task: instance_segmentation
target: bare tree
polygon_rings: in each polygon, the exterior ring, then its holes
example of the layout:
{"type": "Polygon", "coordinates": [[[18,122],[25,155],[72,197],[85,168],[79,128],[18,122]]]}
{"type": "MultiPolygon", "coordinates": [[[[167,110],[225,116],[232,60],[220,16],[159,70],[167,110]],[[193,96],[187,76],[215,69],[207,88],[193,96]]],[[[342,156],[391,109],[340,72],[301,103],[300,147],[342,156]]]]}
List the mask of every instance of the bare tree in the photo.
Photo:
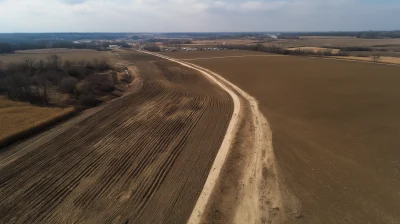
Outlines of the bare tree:
{"type": "Polygon", "coordinates": [[[59,86],[60,91],[65,92],[63,93],[68,93],[72,94],[74,93],[76,89],[76,85],[78,82],[78,80],[77,79],[70,76],[64,77],[66,78],[61,79],[59,86]]]}
{"type": "Polygon", "coordinates": [[[41,73],[45,72],[46,68],[45,62],[42,60],[41,60],[36,63],[37,70],[38,68],[39,73],[41,73]]]}
{"type": "Polygon", "coordinates": [[[35,65],[36,59],[35,59],[31,57],[27,57],[23,59],[22,58],[22,62],[24,66],[28,69],[30,75],[33,76],[35,73],[35,68],[36,70],[35,65]]]}
{"type": "Polygon", "coordinates": [[[380,55],[374,55],[376,56],[372,56],[372,60],[374,63],[378,63],[381,57],[380,55]]]}
{"type": "Polygon", "coordinates": [[[47,64],[49,68],[57,70],[61,67],[62,61],[61,57],[57,55],[53,54],[55,55],[51,55],[46,58],[47,60],[47,64]]]}
{"type": "Polygon", "coordinates": [[[37,89],[39,96],[40,94],[42,98],[44,103],[47,104],[49,103],[48,98],[48,87],[47,74],[42,74],[44,73],[40,74],[36,77],[37,89]]]}

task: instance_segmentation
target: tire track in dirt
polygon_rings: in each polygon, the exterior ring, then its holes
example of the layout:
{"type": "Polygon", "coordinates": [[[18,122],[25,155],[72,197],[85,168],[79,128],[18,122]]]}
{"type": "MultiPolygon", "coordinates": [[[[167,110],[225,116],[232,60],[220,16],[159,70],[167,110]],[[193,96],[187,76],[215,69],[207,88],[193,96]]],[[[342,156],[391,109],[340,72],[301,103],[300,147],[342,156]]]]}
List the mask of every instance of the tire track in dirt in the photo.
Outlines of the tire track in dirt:
{"type": "MultiPolygon", "coordinates": [[[[134,52],[120,52],[128,60],[132,60],[139,69],[143,83],[139,92],[131,94],[107,104],[100,110],[63,128],[54,130],[58,134],[45,133],[31,146],[21,143],[26,149],[21,153],[8,153],[6,163],[0,166],[0,195],[3,200],[0,203],[0,223],[7,223],[150,223],[183,223],[188,219],[204,184],[232,116],[233,104],[227,93],[194,71],[156,57],[134,52]]],[[[7,150],[21,152],[22,146],[18,145],[7,150]]]]}
{"type": "MultiPolygon", "coordinates": [[[[272,142],[272,132],[269,124],[267,120],[259,109],[258,103],[256,99],[248,94],[232,83],[228,81],[219,75],[209,70],[193,64],[189,64],[208,73],[216,77],[238,93],[247,103],[251,112],[252,129],[252,146],[247,152],[245,158],[246,162],[246,166],[240,178],[241,187],[239,189],[237,202],[239,202],[234,212],[233,223],[282,223],[286,221],[285,208],[286,206],[283,201],[283,196],[281,189],[283,186],[280,182],[278,170],[274,153],[272,142]]],[[[289,205],[293,207],[298,205],[289,205]]],[[[242,119],[247,120],[243,116],[242,119]]]]}

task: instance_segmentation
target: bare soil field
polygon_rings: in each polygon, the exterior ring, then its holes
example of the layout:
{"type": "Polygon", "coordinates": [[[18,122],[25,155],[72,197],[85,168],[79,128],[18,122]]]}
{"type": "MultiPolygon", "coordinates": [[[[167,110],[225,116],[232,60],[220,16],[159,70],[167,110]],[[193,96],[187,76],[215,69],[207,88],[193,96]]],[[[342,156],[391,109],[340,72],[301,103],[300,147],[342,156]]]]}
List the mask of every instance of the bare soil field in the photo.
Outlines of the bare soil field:
{"type": "MultiPolygon", "coordinates": [[[[378,62],[382,63],[395,64],[400,64],[400,57],[395,57],[383,56],[379,58],[378,62]]],[[[337,58],[347,60],[363,61],[366,62],[373,62],[373,61],[372,57],[365,57],[353,56],[349,56],[343,57],[340,56],[336,57],[333,58],[337,58]]]]}
{"type": "Polygon", "coordinates": [[[98,108],[92,109],[64,124],[35,138],[9,148],[0,155],[0,223],[7,223],[185,223],[189,217],[204,185],[227,129],[233,110],[233,103],[228,94],[195,71],[165,60],[139,53],[127,51],[119,52],[120,56],[131,62],[138,69],[139,75],[134,82],[135,91],[130,94],[112,101],[98,108]]]}
{"type": "Polygon", "coordinates": [[[4,63],[19,62],[23,59],[27,57],[31,57],[37,60],[44,60],[50,55],[56,54],[60,56],[65,60],[76,61],[84,60],[103,59],[108,59],[110,56],[110,52],[103,52],[95,50],[81,49],[42,49],[38,50],[30,50],[18,51],[12,54],[0,54],[0,61],[4,63]]]}
{"type": "MultiPolygon", "coordinates": [[[[398,149],[400,145],[400,103],[400,68],[395,66],[331,60],[322,60],[317,58],[297,57],[257,57],[225,58],[210,60],[194,60],[190,62],[215,72],[237,85],[257,99],[272,128],[272,141],[280,176],[284,206],[275,208],[276,213],[285,211],[288,223],[400,223],[400,195],[400,153],[398,149]],[[295,197],[285,197],[292,194],[295,197]]],[[[214,206],[211,216],[215,220],[226,220],[218,218],[226,217],[227,209],[214,206]]],[[[231,187],[218,191],[219,195],[227,194],[230,199],[240,191],[231,187]]],[[[222,179],[234,183],[235,167],[233,165],[222,179]]],[[[189,57],[186,52],[179,52],[172,56],[185,59],[189,57]]],[[[193,55],[197,52],[190,52],[190,57],[206,57],[205,53],[199,51],[199,56],[193,55]]],[[[208,52],[208,57],[214,57],[213,52],[208,52]]],[[[233,201],[229,206],[236,206],[233,201]]],[[[228,161],[235,161],[234,157],[228,161]]],[[[222,200],[220,196],[215,199],[222,200]]]]}

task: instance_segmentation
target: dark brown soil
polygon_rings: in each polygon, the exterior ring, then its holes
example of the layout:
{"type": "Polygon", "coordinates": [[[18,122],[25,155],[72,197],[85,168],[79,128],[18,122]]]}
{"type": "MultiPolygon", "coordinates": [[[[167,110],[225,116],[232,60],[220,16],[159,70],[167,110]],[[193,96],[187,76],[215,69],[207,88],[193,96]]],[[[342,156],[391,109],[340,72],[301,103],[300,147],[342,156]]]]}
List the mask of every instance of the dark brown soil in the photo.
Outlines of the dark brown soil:
{"type": "Polygon", "coordinates": [[[137,67],[144,84],[139,91],[110,102],[83,119],[79,117],[37,137],[32,141],[24,142],[8,149],[5,155],[0,154],[0,223],[185,223],[189,217],[202,189],[224,136],[233,111],[233,103],[229,95],[195,71],[155,57],[138,53],[128,52],[123,56],[137,67]]]}
{"type": "MultiPolygon", "coordinates": [[[[400,217],[400,67],[341,61],[316,59],[303,57],[246,57],[209,60],[196,60],[191,62],[220,74],[259,100],[261,108],[272,126],[274,148],[280,169],[280,174],[287,189],[297,197],[301,204],[301,209],[292,214],[288,213],[288,222],[309,223],[400,223],[400,217]]],[[[214,57],[212,51],[207,55],[203,52],[199,52],[199,57],[214,57]]],[[[189,58],[184,52],[173,55],[178,58],[189,58]]],[[[190,57],[197,58],[192,52],[190,57]]]]}

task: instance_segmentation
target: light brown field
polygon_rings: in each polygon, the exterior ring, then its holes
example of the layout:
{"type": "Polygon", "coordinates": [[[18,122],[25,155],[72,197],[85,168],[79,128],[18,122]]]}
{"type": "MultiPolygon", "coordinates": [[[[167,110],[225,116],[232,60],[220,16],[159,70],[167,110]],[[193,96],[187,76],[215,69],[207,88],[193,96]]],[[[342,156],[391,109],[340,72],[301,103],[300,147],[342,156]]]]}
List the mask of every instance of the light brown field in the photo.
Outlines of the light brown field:
{"type": "MultiPolygon", "coordinates": [[[[400,112],[400,67],[394,66],[303,57],[250,57],[224,58],[209,60],[194,60],[190,62],[209,69],[223,76],[250,94],[258,99],[262,111],[266,116],[272,128],[272,141],[279,168],[278,174],[281,179],[281,189],[285,205],[274,209],[272,213],[284,215],[289,223],[399,223],[400,195],[398,191],[400,187],[400,156],[399,152],[400,124],[399,116],[400,112]]],[[[220,185],[213,198],[215,204],[210,206],[211,210],[207,220],[211,222],[228,221],[236,214],[235,206],[241,203],[241,198],[236,197],[241,190],[241,175],[248,165],[241,160],[247,156],[246,151],[234,152],[229,160],[230,167],[226,167],[220,185]]],[[[202,57],[214,57],[213,52],[198,52],[197,56],[192,52],[167,53],[175,58],[202,57]]],[[[266,179],[271,173],[267,170],[264,171],[266,179]]]]}
{"type": "Polygon", "coordinates": [[[233,103],[228,94],[195,71],[153,56],[132,52],[119,52],[120,56],[131,62],[138,69],[139,75],[134,82],[135,90],[130,94],[83,114],[33,139],[10,148],[5,152],[0,152],[0,223],[169,223],[185,223],[190,215],[203,187],[227,129],[233,110],[233,103]]]}
{"type": "Polygon", "coordinates": [[[107,59],[111,56],[110,52],[82,49],[42,49],[38,50],[34,50],[18,51],[12,54],[6,54],[0,55],[0,59],[3,63],[18,62],[27,57],[31,57],[37,60],[45,60],[50,55],[56,54],[60,56],[65,60],[76,61],[84,60],[103,59],[107,59]]]}
{"type": "Polygon", "coordinates": [[[12,101],[6,98],[7,97],[0,96],[0,143],[6,141],[10,137],[22,132],[35,128],[59,118],[67,115],[73,112],[75,110],[72,108],[57,108],[41,107],[32,105],[28,103],[12,101]]]}

